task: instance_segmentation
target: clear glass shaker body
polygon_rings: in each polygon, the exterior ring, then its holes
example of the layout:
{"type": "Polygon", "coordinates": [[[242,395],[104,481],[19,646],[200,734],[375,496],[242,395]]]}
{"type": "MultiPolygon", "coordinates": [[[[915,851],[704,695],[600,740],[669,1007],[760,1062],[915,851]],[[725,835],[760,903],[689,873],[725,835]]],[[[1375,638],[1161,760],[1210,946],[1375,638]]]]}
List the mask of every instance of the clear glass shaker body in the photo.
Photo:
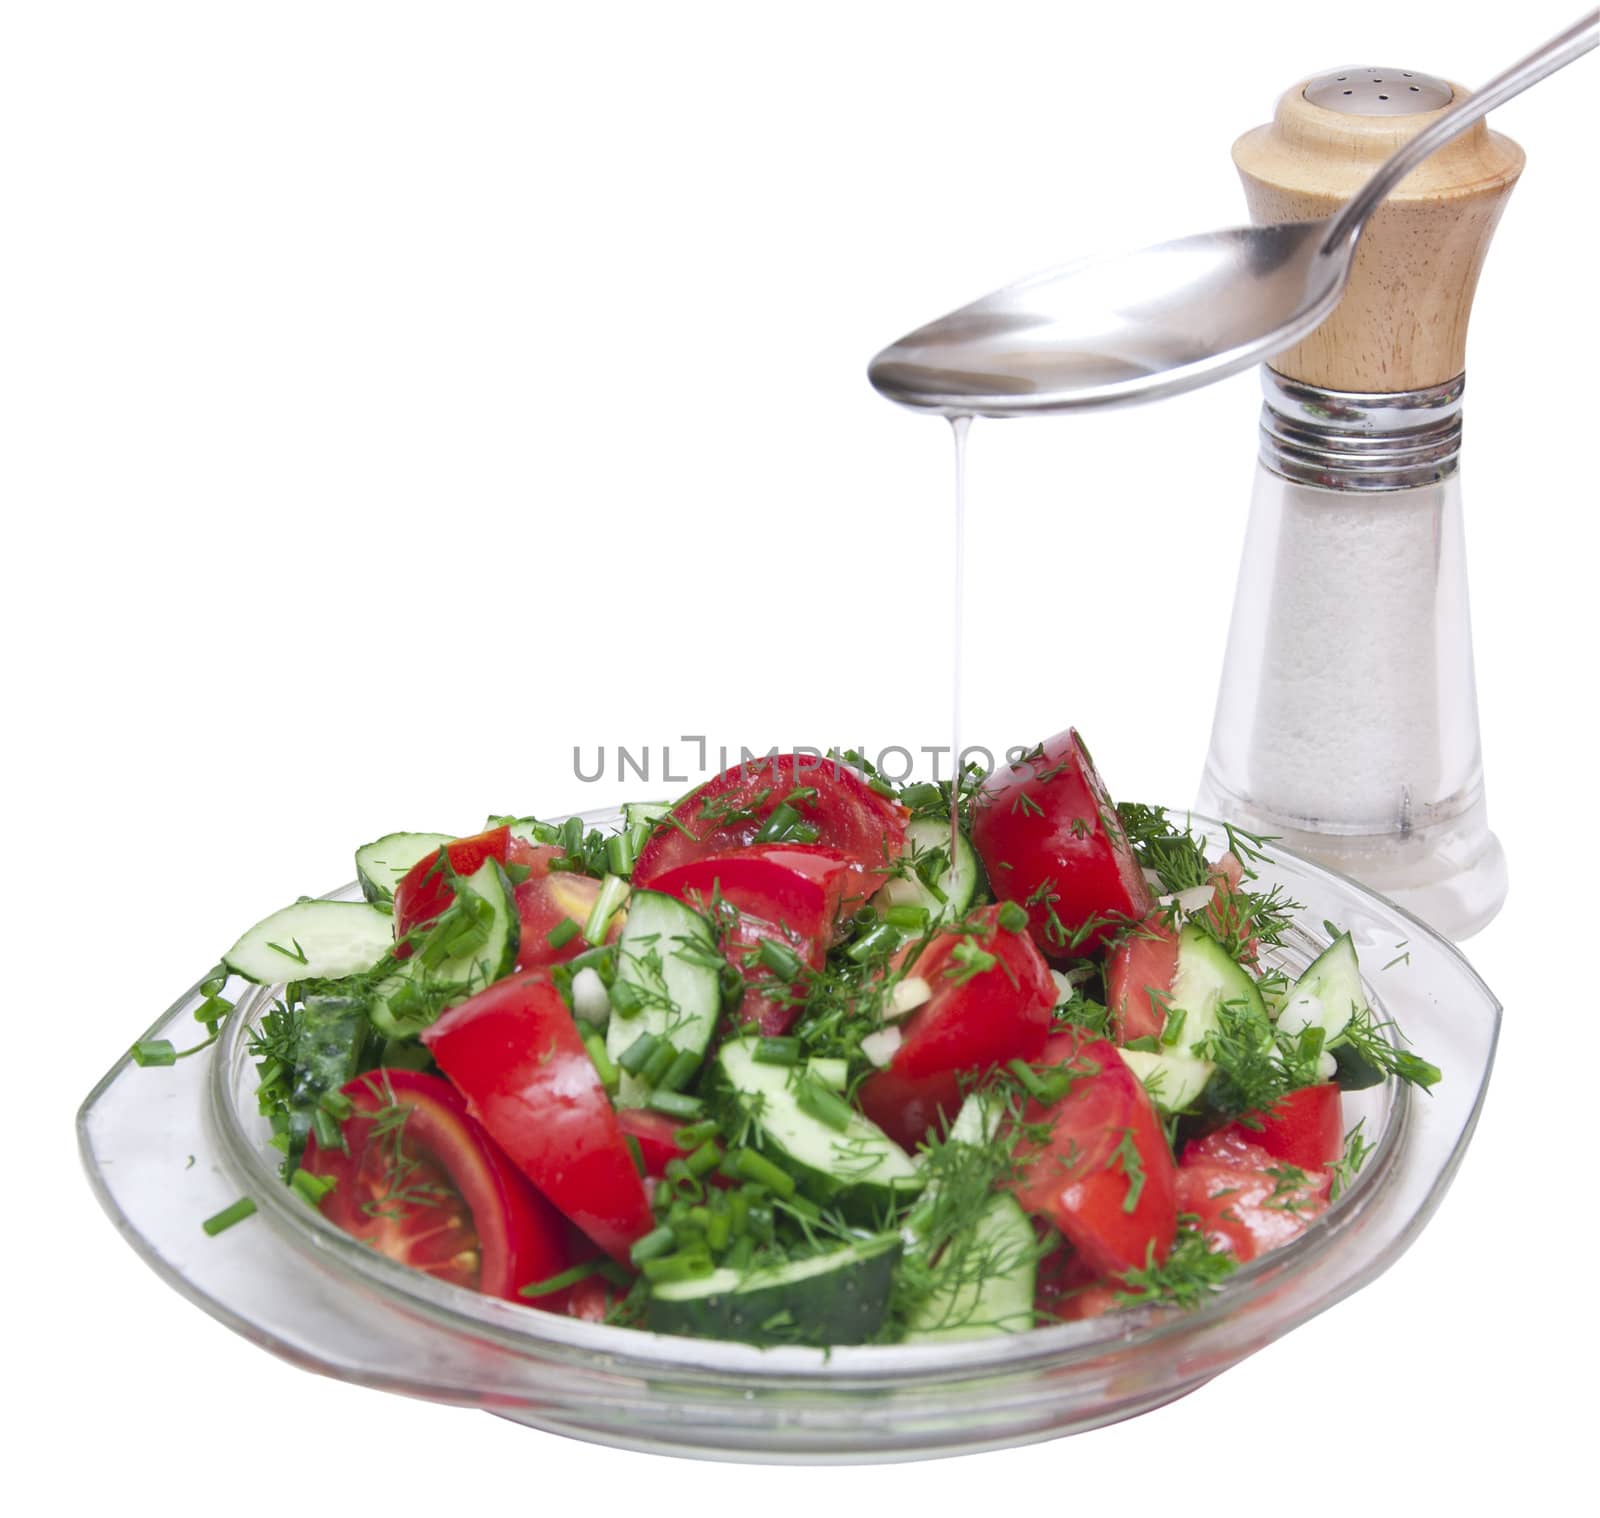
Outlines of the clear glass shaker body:
{"type": "Polygon", "coordinates": [[[1268,410],[1211,742],[1197,807],[1202,813],[1234,821],[1364,882],[1457,939],[1478,931],[1496,914],[1508,889],[1503,851],[1488,828],[1477,712],[1459,474],[1460,386],[1440,405],[1394,406],[1406,397],[1364,398],[1330,446],[1325,413],[1314,416],[1315,438],[1273,411],[1287,389],[1320,414],[1330,393],[1292,386],[1268,370],[1268,410]],[[1417,459],[1419,431],[1432,442],[1417,459]],[[1354,442],[1363,446],[1354,464],[1346,454],[1354,442]],[[1384,416],[1407,425],[1385,429],[1384,416]]]}

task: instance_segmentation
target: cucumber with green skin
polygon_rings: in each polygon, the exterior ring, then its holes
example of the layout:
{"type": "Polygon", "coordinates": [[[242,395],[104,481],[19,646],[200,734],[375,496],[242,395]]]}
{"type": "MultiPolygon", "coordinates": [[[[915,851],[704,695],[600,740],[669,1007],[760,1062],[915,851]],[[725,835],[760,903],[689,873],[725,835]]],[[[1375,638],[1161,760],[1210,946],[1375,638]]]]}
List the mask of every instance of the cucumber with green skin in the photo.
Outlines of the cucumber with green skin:
{"type": "Polygon", "coordinates": [[[397,832],[384,836],[358,849],[355,856],[358,883],[366,900],[378,904],[392,902],[395,888],[411,867],[454,840],[455,834],[397,832]]]}
{"type": "Polygon", "coordinates": [[[732,1110],[730,1126],[748,1125],[754,1133],[751,1145],[794,1177],[800,1191],[818,1204],[835,1206],[848,1217],[868,1223],[883,1216],[910,1192],[921,1188],[923,1178],[911,1158],[875,1124],[853,1108],[844,1128],[836,1128],[803,1108],[795,1092],[799,1081],[808,1078],[804,1067],[765,1064],[754,1058],[760,1039],[747,1037],[728,1040],[718,1051],[714,1066],[718,1101],[732,1110]]]}
{"type": "Polygon", "coordinates": [[[794,1263],[742,1272],[725,1267],[699,1279],[655,1285],[645,1308],[646,1327],[658,1333],[739,1341],[756,1345],[801,1344],[820,1346],[862,1344],[877,1336],[886,1320],[901,1244],[898,1235],[888,1234],[835,1249],[794,1263]]]}
{"type": "Polygon", "coordinates": [[[1201,1059],[1203,1042],[1218,1029],[1217,1007],[1227,1003],[1242,1003],[1265,1020],[1266,1009],[1257,983],[1204,928],[1191,921],[1179,931],[1178,966],[1170,994],[1168,1021],[1181,1009],[1184,1017],[1169,1053],[1189,1059],[1201,1059]]]}
{"type": "Polygon", "coordinates": [[[306,998],[298,1014],[293,1051],[293,1072],[289,1111],[290,1161],[296,1161],[310,1133],[315,1113],[324,1094],[339,1090],[359,1072],[369,1027],[365,998],[335,995],[311,995],[306,998]]]}
{"type": "Polygon", "coordinates": [[[520,921],[511,884],[500,863],[491,858],[470,876],[457,882],[457,901],[480,902],[488,938],[465,952],[432,959],[424,939],[405,960],[396,961],[394,971],[373,988],[368,1010],[374,1025],[386,1036],[400,1038],[413,1036],[442,1012],[509,973],[515,966],[520,940],[520,921]],[[409,1013],[407,1001],[423,1010],[421,1017],[409,1013]]]}
{"type": "MultiPolygon", "coordinates": [[[[644,1033],[670,1041],[676,1050],[703,1056],[710,1044],[720,1006],[720,977],[722,962],[709,921],[685,903],[655,891],[640,888],[629,896],[627,919],[616,947],[616,980],[633,988],[641,1004],[632,1016],[624,1016],[615,1006],[607,1028],[607,1053],[614,1062],[644,1033]]],[[[634,1077],[624,1075],[619,1098],[622,1105],[640,1105],[648,1098],[648,1088],[634,1077]]]]}
{"type": "Polygon", "coordinates": [[[951,856],[951,830],[948,818],[914,818],[906,827],[906,861],[912,867],[908,873],[891,879],[881,891],[881,899],[889,905],[921,906],[928,914],[929,924],[961,918],[971,906],[983,879],[983,871],[976,852],[964,832],[956,832],[953,857],[949,857],[945,868],[936,875],[930,887],[915,869],[917,860],[936,853],[940,857],[951,856]]]}
{"type": "Polygon", "coordinates": [[[1314,1022],[1324,1031],[1324,1047],[1331,1047],[1353,1020],[1369,1015],[1370,1009],[1361,981],[1358,960],[1351,935],[1347,932],[1341,934],[1314,960],[1287,994],[1285,1006],[1293,1004],[1297,998],[1314,997],[1321,1006],[1314,1022]]]}
{"type": "Polygon", "coordinates": [[[970,1228],[948,1241],[933,1269],[935,1285],[909,1316],[904,1342],[949,1342],[1026,1331],[1034,1326],[1034,1302],[1039,1244],[1027,1214],[1012,1195],[1000,1193],[991,1196],[970,1228]]]}

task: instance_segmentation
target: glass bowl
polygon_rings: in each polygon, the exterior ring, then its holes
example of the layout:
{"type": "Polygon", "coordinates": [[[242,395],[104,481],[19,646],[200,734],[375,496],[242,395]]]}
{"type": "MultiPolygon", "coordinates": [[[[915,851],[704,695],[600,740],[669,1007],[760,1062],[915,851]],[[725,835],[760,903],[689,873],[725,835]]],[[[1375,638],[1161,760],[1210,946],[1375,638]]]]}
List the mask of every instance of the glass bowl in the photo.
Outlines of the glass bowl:
{"type": "MultiPolygon", "coordinates": [[[[986,1340],[944,1345],[769,1348],[673,1337],[573,1320],[441,1283],[388,1261],[334,1227],[281,1183],[256,1107],[248,1035],[282,989],[232,986],[238,1008],[209,1052],[167,1068],[142,1069],[122,1057],[88,1097],[77,1118],[81,1150],[95,1193],[126,1240],[176,1289],[237,1332],[295,1364],[357,1384],[479,1408],[542,1429],[638,1450],[745,1460],[878,1461],[958,1454],[1042,1440],[1114,1422],[1176,1399],[1370,1282],[1401,1254],[1438,1206],[1476,1125],[1498,1041],[1500,1004],[1456,949],[1402,909],[1321,867],[1274,849],[1258,871],[1305,907],[1304,923],[1333,922],[1353,933],[1376,1014],[1393,1020],[1445,1077],[1430,1095],[1393,1083],[1344,1097],[1347,1127],[1360,1118],[1375,1146],[1353,1186],[1295,1242],[1242,1268],[1199,1309],[1143,1308],[986,1340]],[[213,1239],[199,1224],[247,1193],[260,1212],[213,1239]]],[[[184,994],[145,1036],[193,1042],[198,988],[184,994]]],[[[1279,957],[1288,970],[1304,967],[1326,941],[1297,929],[1279,957]]],[[[616,827],[617,812],[585,814],[586,825],[616,827]]],[[[1195,820],[1221,849],[1221,829],[1195,820]]]]}

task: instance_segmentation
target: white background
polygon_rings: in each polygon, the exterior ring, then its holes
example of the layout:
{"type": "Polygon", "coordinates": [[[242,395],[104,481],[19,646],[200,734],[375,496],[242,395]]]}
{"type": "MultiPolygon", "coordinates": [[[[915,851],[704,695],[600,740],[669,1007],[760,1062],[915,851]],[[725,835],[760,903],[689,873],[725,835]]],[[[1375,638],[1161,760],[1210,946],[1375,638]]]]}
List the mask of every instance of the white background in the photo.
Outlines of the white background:
{"type": "MultiPolygon", "coordinates": [[[[1532,1505],[1574,1481],[1589,1429],[1595,1169],[1588,1086],[1563,1072],[1593,1010],[1586,799],[1593,795],[1594,58],[1498,114],[1530,158],[1483,277],[1473,332],[1465,478],[1490,805],[1515,875],[1509,907],[1470,951],[1508,1006],[1500,1065],[1475,1146],[1437,1221],[1381,1282],[1176,1406],[1067,1443],[910,1469],[763,1474],[622,1455],[310,1377],[247,1346],[163,1287],[115,1237],[78,1174],[70,1117],[101,1070],[242,927],[290,898],[347,880],[352,846],[393,828],[470,829],[489,810],[561,812],[620,794],[573,778],[573,744],[941,742],[948,717],[949,442],[938,424],[891,409],[864,382],[869,354],[900,331],[1007,278],[1074,255],[1244,219],[1228,145],[1304,73],[1369,59],[1476,82],[1569,21],[1574,0],[1490,7],[1405,3],[668,5],[57,4],[10,7],[1,37],[0,458],[5,506],[10,1085],[5,1380],[30,1411],[11,1490],[46,1481],[70,1510],[141,1498],[174,1514],[589,1507],[658,1513],[958,1508],[1048,1496],[1078,1511],[1208,1505],[1395,1510],[1515,1492],[1532,1505]]],[[[1076,722],[1118,794],[1187,803],[1203,758],[1256,445],[1254,377],[1151,409],[977,430],[971,493],[969,734],[1023,742],[1076,722]]]]}

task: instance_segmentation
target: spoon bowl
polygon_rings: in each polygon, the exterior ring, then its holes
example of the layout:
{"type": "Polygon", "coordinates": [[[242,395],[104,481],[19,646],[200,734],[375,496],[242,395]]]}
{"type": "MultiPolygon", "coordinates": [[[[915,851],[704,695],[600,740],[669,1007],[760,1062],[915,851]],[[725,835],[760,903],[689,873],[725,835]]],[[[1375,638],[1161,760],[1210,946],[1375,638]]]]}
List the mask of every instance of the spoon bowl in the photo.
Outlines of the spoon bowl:
{"type": "Polygon", "coordinates": [[[899,404],[946,414],[1003,417],[1150,400],[1225,378],[1296,341],[1319,325],[1337,304],[1349,275],[1351,247],[1327,248],[1328,224],[1321,220],[1233,228],[1179,239],[1128,253],[1099,255],[1029,277],[949,313],[898,340],[876,356],[868,369],[873,387],[899,404]]]}

